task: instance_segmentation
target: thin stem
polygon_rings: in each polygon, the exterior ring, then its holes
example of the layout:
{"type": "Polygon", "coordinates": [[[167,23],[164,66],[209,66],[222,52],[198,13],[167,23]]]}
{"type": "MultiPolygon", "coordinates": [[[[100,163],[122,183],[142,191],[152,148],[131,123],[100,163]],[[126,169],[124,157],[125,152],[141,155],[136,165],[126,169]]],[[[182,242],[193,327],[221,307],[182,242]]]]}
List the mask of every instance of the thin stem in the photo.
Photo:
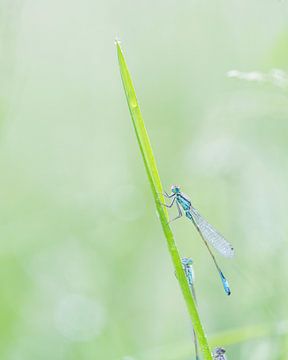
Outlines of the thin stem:
{"type": "Polygon", "coordinates": [[[194,300],[191,294],[190,290],[182,265],[178,250],[170,227],[168,223],[168,215],[167,210],[160,205],[164,202],[163,194],[162,196],[163,190],[152,149],[140,110],[131,78],[120,45],[118,41],[116,41],[118,59],[122,81],[136,136],[148,178],[151,188],[156,207],[167,243],[168,248],[175,270],[176,276],[178,280],[192,323],[194,329],[198,339],[200,349],[203,354],[204,360],[212,360],[212,357],[205,333],[202,326],[194,300]]]}

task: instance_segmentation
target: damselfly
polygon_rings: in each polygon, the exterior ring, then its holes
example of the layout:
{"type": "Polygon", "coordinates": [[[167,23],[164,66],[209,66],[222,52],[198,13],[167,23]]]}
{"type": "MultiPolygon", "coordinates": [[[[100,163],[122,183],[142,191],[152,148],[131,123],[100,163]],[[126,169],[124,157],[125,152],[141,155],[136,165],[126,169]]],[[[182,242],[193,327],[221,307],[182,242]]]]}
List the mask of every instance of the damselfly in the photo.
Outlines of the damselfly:
{"type": "MultiPolygon", "coordinates": [[[[197,303],[196,299],[196,295],[194,285],[194,274],[192,265],[193,263],[192,259],[190,258],[183,257],[181,260],[184,272],[186,276],[192,295],[196,303],[197,303]]],[[[196,334],[194,328],[193,329],[193,337],[194,341],[195,351],[196,360],[198,360],[200,359],[199,355],[198,344],[196,334]]]]}
{"type": "Polygon", "coordinates": [[[227,360],[227,357],[225,355],[226,352],[224,348],[218,347],[214,349],[213,354],[213,360],[227,360]]]}
{"type": "Polygon", "coordinates": [[[170,195],[165,192],[163,195],[167,198],[173,199],[169,205],[165,204],[161,204],[169,208],[173,206],[175,202],[178,210],[178,216],[171,220],[170,222],[175,220],[179,218],[183,215],[182,210],[185,212],[186,217],[191,220],[198,231],[208,250],[213,260],[221,279],[225,291],[229,296],[231,293],[230,288],[228,282],[220,268],[213,253],[212,252],[208,244],[208,241],[223,257],[233,257],[234,253],[234,250],[230,243],[227,242],[222,235],[213,228],[199,213],[192,205],[190,199],[185,194],[181,192],[180,187],[174,184],[171,188],[171,193],[170,195]]]}

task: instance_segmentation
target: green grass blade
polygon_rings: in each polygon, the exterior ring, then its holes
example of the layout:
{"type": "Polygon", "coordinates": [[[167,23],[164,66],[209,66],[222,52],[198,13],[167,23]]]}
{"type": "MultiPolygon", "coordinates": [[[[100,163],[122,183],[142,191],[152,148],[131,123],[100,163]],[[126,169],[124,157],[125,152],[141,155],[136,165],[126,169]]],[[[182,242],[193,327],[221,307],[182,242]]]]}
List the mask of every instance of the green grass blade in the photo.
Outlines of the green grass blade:
{"type": "Polygon", "coordinates": [[[178,250],[175,243],[172,231],[167,221],[168,217],[166,209],[161,206],[160,202],[165,201],[161,194],[163,191],[161,182],[149,138],[145,126],[140,110],[131,78],[119,42],[116,42],[119,66],[124,89],[128,104],[135,132],[144,163],[146,171],[153,195],[156,207],[167,243],[168,247],[184,299],[195,331],[198,339],[200,348],[203,354],[204,360],[212,360],[212,356],[209,347],[206,336],[201,323],[195,303],[191,294],[189,286],[183,270],[181,261],[178,250]]]}
{"type": "MultiPolygon", "coordinates": [[[[209,342],[212,347],[220,346],[225,348],[232,345],[244,343],[261,339],[275,337],[282,338],[285,346],[285,338],[288,338],[288,321],[282,321],[274,324],[256,324],[224,331],[211,336],[209,342]]],[[[192,342],[186,340],[178,343],[168,343],[165,345],[157,347],[135,355],[135,358],[143,360],[165,360],[188,359],[193,348],[192,342]]],[[[287,352],[285,352],[286,356],[287,352]]]]}

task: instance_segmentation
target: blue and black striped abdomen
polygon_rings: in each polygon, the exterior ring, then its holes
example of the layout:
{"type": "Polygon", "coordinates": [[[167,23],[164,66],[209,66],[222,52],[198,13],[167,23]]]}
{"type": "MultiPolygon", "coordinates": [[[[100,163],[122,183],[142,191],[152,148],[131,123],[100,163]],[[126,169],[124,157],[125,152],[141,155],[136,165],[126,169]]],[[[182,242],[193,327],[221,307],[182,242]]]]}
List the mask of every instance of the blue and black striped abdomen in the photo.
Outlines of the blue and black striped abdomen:
{"type": "Polygon", "coordinates": [[[190,210],[191,206],[191,204],[190,200],[186,198],[181,194],[177,194],[177,201],[181,207],[182,207],[185,212],[190,210]]]}
{"type": "Polygon", "coordinates": [[[193,221],[192,215],[190,211],[185,211],[185,213],[186,217],[193,221]]]}

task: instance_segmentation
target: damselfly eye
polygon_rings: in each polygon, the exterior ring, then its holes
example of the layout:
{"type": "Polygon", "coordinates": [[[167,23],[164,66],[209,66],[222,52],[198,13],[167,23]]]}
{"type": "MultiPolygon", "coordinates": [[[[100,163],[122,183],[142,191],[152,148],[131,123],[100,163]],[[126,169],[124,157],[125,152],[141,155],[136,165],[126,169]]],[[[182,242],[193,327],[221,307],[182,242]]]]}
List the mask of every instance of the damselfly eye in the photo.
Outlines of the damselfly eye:
{"type": "Polygon", "coordinates": [[[175,194],[180,192],[180,187],[176,185],[172,185],[171,189],[172,193],[176,193],[175,194]]]}

